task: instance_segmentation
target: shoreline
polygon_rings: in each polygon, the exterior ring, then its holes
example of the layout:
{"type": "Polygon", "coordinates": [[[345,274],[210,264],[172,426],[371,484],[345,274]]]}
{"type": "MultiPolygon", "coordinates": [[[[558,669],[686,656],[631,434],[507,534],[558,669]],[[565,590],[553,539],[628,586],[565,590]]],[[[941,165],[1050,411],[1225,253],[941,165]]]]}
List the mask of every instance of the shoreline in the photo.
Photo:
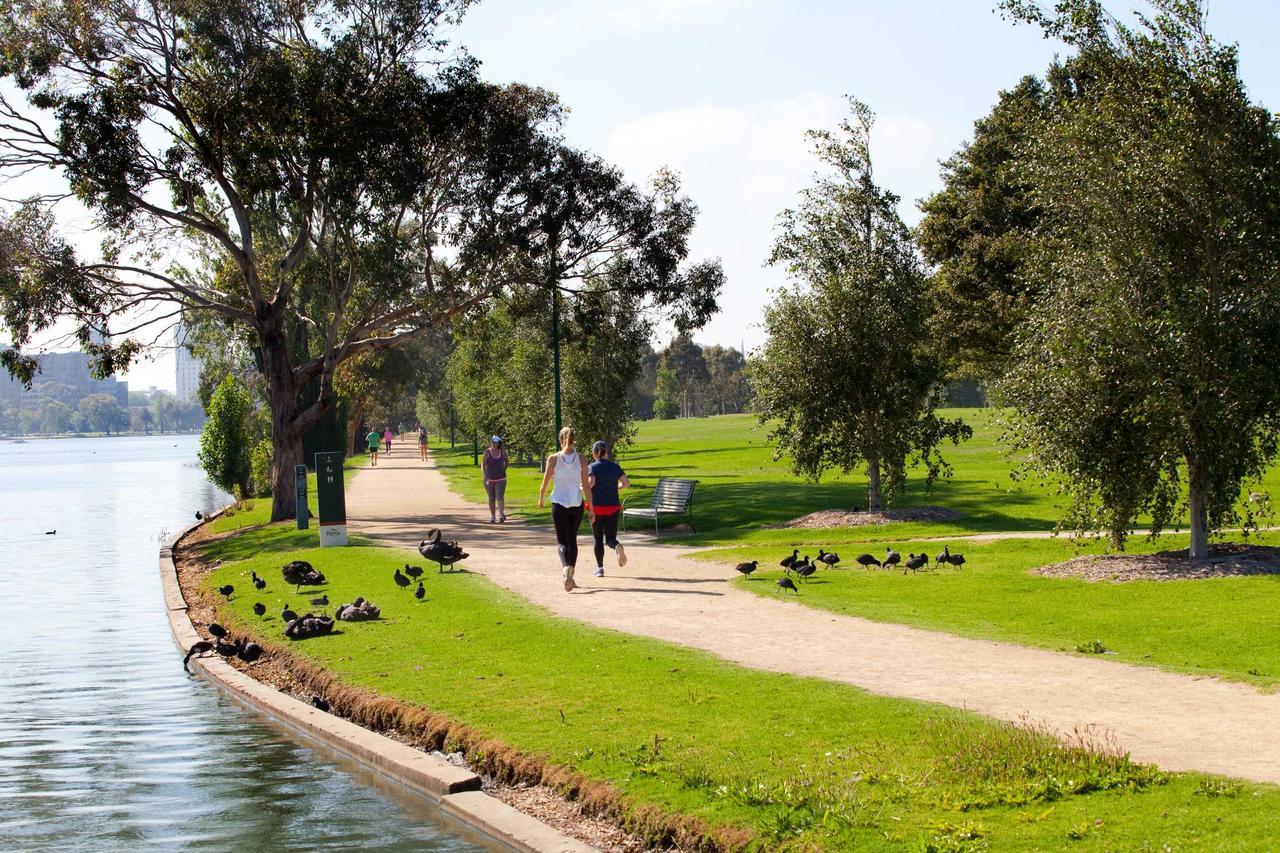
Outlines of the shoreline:
{"type": "MultiPolygon", "coordinates": [[[[436,803],[446,814],[471,829],[510,849],[532,853],[584,853],[595,849],[482,791],[482,781],[479,775],[403,743],[316,708],[238,670],[220,657],[192,657],[190,668],[229,695],[289,729],[315,739],[436,803]]],[[[222,510],[203,521],[194,523],[168,538],[159,551],[159,565],[165,606],[175,644],[184,652],[201,639],[188,615],[190,607],[181,588],[175,556],[183,540],[222,510]]]]}

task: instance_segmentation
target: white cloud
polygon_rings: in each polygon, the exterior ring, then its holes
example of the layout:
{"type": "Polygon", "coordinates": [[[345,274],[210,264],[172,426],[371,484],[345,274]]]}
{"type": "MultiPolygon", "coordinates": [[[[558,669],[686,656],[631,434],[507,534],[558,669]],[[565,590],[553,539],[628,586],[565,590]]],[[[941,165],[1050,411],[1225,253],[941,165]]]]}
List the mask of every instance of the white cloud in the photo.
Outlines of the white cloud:
{"type": "MultiPolygon", "coordinates": [[[[804,134],[807,129],[835,127],[848,111],[844,99],[815,91],[784,100],[736,107],[708,104],[644,115],[627,122],[611,132],[603,154],[622,167],[633,180],[642,181],[663,165],[681,173],[686,191],[700,207],[699,222],[692,241],[695,257],[721,257],[728,279],[721,312],[697,338],[731,345],[744,339],[749,349],[764,339],[759,324],[768,289],[784,282],[781,270],[762,268],[770,249],[776,215],[796,201],[798,191],[809,183],[817,165],[804,134]]],[[[902,213],[909,223],[918,219],[914,201],[932,190],[938,182],[937,159],[947,152],[939,149],[943,138],[927,120],[908,115],[881,115],[872,136],[877,182],[903,196],[902,213]]]]}

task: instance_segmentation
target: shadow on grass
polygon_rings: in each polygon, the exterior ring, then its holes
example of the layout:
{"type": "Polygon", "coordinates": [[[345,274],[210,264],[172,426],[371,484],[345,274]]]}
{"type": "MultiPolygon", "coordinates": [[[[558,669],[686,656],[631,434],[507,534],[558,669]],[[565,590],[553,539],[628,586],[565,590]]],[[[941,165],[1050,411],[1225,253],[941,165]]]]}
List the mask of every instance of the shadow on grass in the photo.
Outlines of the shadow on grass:
{"type": "Polygon", "coordinates": [[[619,587],[600,587],[588,588],[578,587],[577,592],[581,594],[610,593],[635,593],[685,595],[714,596],[723,596],[722,592],[717,592],[697,590],[665,589],[647,587],[643,588],[619,587]]]}

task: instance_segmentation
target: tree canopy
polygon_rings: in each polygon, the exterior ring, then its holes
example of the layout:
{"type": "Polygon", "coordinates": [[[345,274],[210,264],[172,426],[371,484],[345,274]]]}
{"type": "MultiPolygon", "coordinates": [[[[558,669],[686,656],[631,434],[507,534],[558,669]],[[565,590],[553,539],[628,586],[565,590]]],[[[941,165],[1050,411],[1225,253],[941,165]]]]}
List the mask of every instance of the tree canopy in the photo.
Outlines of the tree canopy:
{"type": "Polygon", "coordinates": [[[1040,127],[1022,170],[1044,215],[1036,230],[1028,269],[1040,296],[1018,336],[1013,368],[1002,386],[1003,398],[1017,408],[1015,436],[1039,468],[1061,475],[1072,502],[1064,523],[1079,530],[1105,530],[1119,546],[1143,515],[1150,515],[1153,532],[1174,522],[1184,506],[1190,511],[1192,557],[1207,555],[1207,531],[1237,519],[1242,482],[1259,475],[1275,454],[1280,433],[1280,173],[1280,126],[1269,111],[1251,102],[1239,77],[1236,49],[1215,41],[1205,29],[1203,6],[1190,0],[1155,0],[1156,14],[1129,28],[1088,0],[1064,0],[1051,14],[1030,3],[1010,2],[1006,7],[1074,47],[1075,90],[1040,127]]]}

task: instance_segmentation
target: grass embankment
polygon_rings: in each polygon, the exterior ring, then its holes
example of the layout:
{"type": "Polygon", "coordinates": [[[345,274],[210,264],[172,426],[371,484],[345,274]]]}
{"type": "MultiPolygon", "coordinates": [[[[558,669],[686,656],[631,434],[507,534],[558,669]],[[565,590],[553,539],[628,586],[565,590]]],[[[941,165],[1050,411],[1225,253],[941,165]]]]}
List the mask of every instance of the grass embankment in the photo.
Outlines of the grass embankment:
{"type": "MultiPolygon", "coordinates": [[[[900,572],[828,571],[802,588],[801,601],[812,606],[883,621],[1068,651],[1097,639],[1121,660],[1271,685],[1280,684],[1280,641],[1274,632],[1274,614],[1280,611],[1280,577],[1242,577],[1180,582],[1093,583],[1028,575],[1028,569],[1103,549],[1100,542],[1013,539],[1000,541],[951,543],[970,560],[964,569],[904,577],[900,572]]],[[[774,461],[763,430],[750,415],[642,423],[633,449],[621,455],[640,503],[660,475],[698,478],[694,509],[700,535],[678,539],[681,544],[734,546],[700,556],[730,564],[759,559],[763,570],[739,585],[762,594],[775,594],[776,563],[796,546],[815,557],[819,546],[838,551],[849,564],[860,551],[883,557],[887,543],[903,553],[940,551],[942,542],[920,542],[919,538],[1001,531],[1049,531],[1057,521],[1060,499],[1048,484],[1014,479],[1014,465],[1002,446],[992,410],[949,410],[974,426],[974,439],[944,451],[955,472],[926,495],[918,482],[911,484],[896,506],[938,505],[964,513],[960,520],[948,523],[903,523],[835,529],[761,529],[813,511],[864,501],[866,479],[851,475],[809,484],[791,475],[784,462],[774,461]]],[[[437,456],[453,487],[472,501],[485,500],[469,447],[437,448],[437,456]]],[[[539,476],[536,468],[511,468],[507,504],[540,520],[546,513],[535,509],[539,476]]],[[[1140,552],[1186,547],[1186,536],[1167,535],[1152,543],[1135,536],[1129,550],[1140,552]]],[[[1263,487],[1280,496],[1280,472],[1269,471],[1263,487]]],[[[1263,534],[1262,542],[1275,542],[1275,534],[1263,534]]]]}
{"type": "MultiPolygon", "coordinates": [[[[220,605],[220,618],[336,675],[342,683],[448,716],[475,731],[470,757],[492,767],[497,752],[490,738],[510,749],[525,777],[555,767],[613,786],[622,821],[655,834],[663,823],[644,816],[653,807],[719,827],[721,840],[743,839],[734,827],[750,830],[758,847],[981,849],[1058,849],[1071,842],[1081,849],[1244,849],[1280,832],[1280,790],[1190,774],[1162,775],[1118,757],[1062,748],[1051,738],[929,704],[877,697],[848,686],[739,668],[696,651],[557,619],[473,574],[425,575],[429,596],[421,604],[391,582],[391,573],[413,555],[383,548],[313,549],[314,533],[284,524],[245,528],[240,535],[206,545],[206,557],[225,561],[204,578],[207,590],[227,582],[247,591],[220,605]],[[362,594],[384,608],[382,621],[342,625],[340,634],[287,645],[277,615],[285,601],[297,607],[324,591],[335,604],[362,594]],[[329,586],[297,593],[279,580],[282,563],[307,558],[326,574],[329,586]],[[269,579],[268,590],[254,594],[245,580],[250,569],[269,579]],[[268,618],[258,620],[250,609],[259,600],[268,606],[268,618]]],[[[255,524],[251,512],[224,520],[225,529],[255,524]]],[[[609,799],[577,783],[578,795],[609,799]]]]}

